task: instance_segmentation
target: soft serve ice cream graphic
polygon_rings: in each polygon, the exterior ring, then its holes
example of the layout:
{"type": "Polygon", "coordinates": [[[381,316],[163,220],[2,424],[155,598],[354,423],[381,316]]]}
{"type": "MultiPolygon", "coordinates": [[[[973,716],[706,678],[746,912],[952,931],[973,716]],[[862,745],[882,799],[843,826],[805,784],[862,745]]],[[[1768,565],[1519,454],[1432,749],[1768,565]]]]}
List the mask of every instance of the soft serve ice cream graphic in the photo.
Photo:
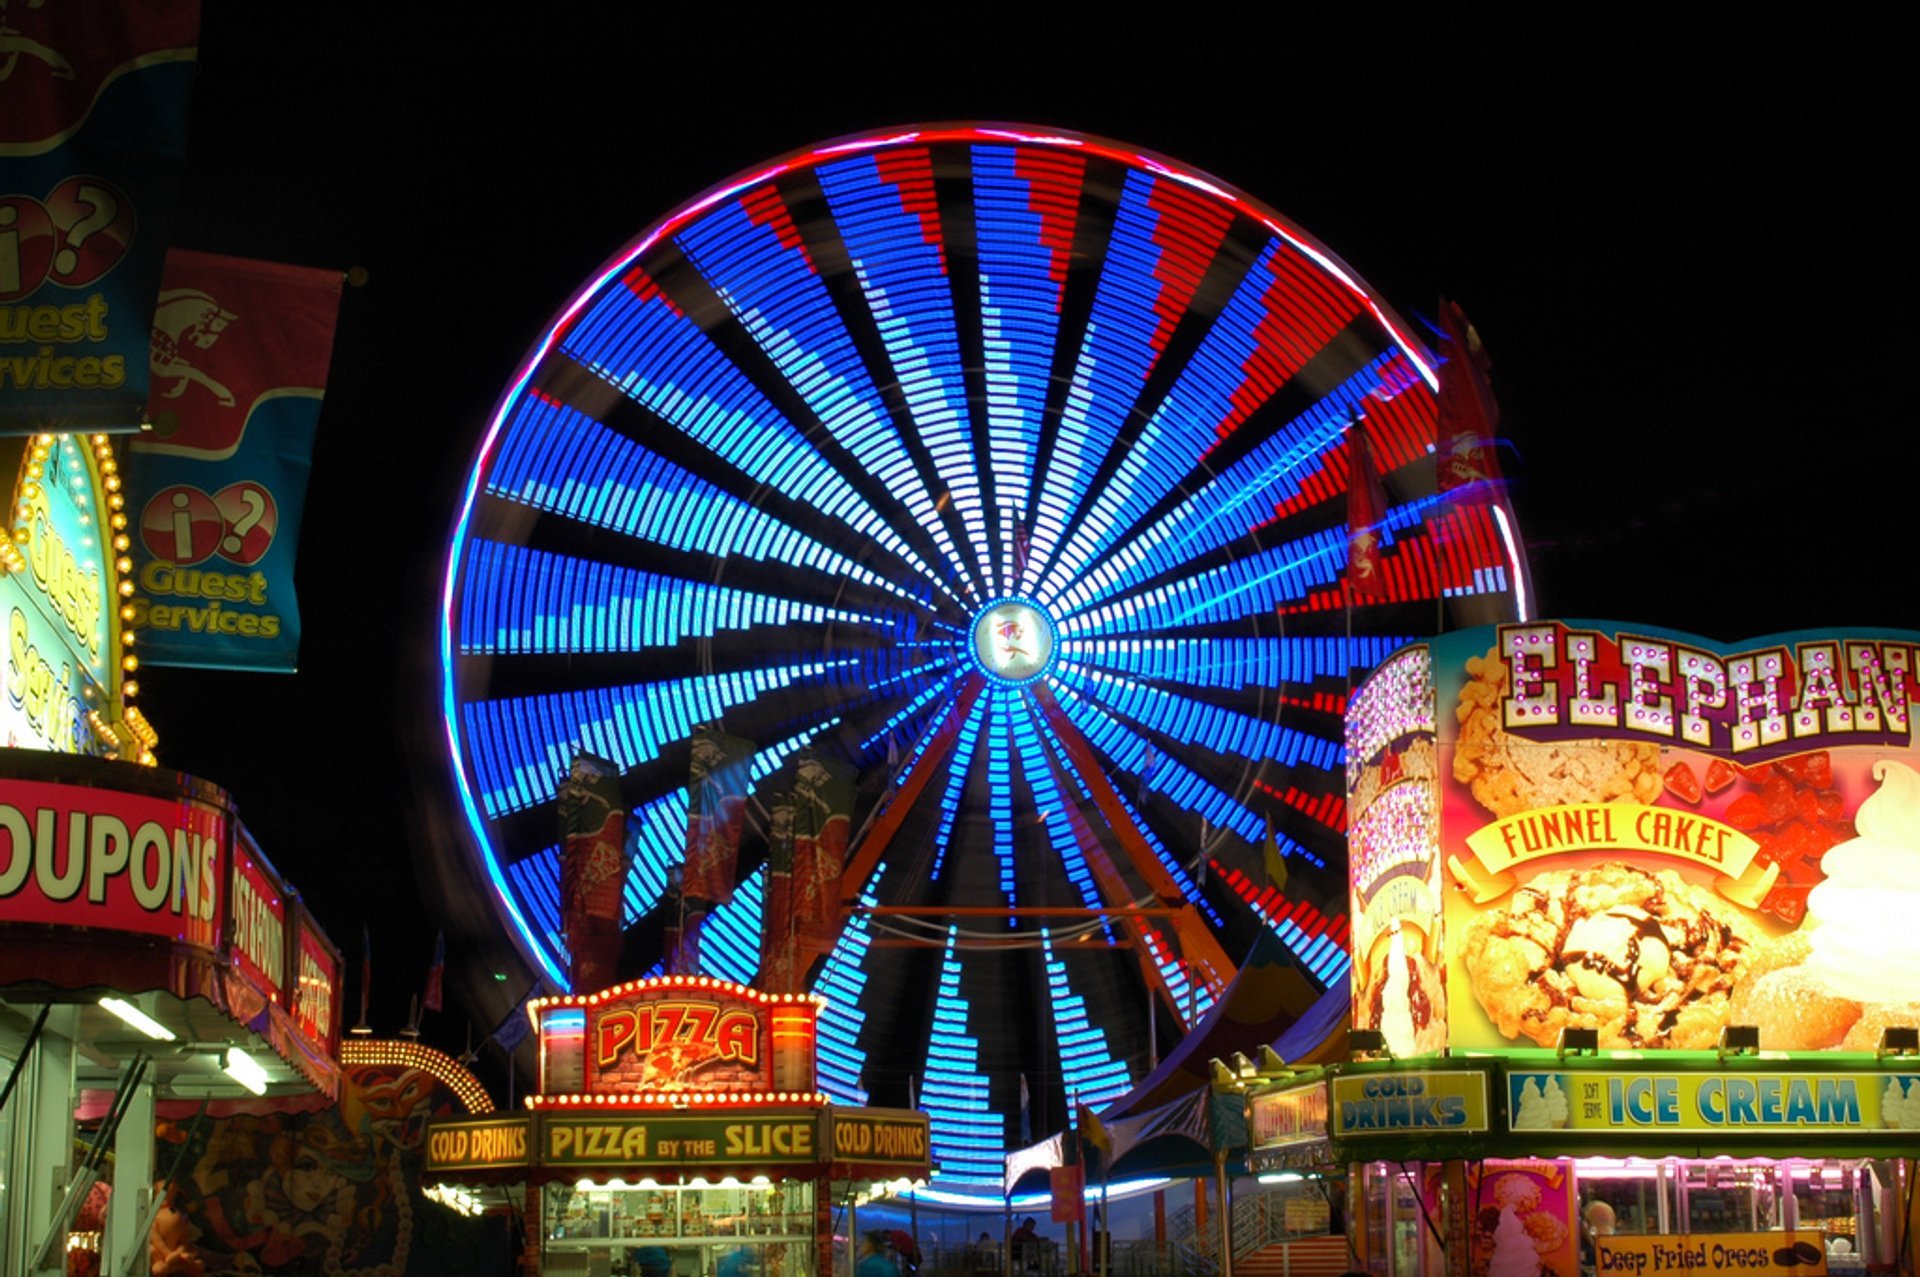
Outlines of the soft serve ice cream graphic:
{"type": "Polygon", "coordinates": [[[1885,1127],[1920,1131],[1920,1077],[1896,1076],[1887,1081],[1881,1100],[1882,1123],[1885,1127]]]}
{"type": "Polygon", "coordinates": [[[1872,770],[1880,788],[1863,802],[1853,820],[1858,836],[1828,849],[1821,864],[1826,878],[1808,894],[1806,923],[1811,949],[1806,970],[1832,994],[1866,1004],[1920,1001],[1920,872],[1920,775],[1898,761],[1880,760],[1872,770]]]}
{"type": "Polygon", "coordinates": [[[1565,1127],[1569,1116],[1569,1105],[1565,1092],[1558,1079],[1551,1075],[1536,1075],[1522,1085],[1518,1112],[1513,1123],[1515,1129],[1545,1129],[1565,1127]]]}
{"type": "Polygon", "coordinates": [[[1500,1209],[1499,1223],[1494,1233],[1494,1249],[1490,1264],[1488,1277],[1539,1277],[1542,1267],[1538,1250],[1530,1233],[1511,1205],[1500,1209]]]}

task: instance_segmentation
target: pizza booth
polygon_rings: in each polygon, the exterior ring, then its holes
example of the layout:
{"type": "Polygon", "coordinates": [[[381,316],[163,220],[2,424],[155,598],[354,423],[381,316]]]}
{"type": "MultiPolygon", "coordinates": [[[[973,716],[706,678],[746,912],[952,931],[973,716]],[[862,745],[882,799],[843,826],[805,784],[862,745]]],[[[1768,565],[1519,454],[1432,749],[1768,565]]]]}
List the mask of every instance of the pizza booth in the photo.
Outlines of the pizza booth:
{"type": "Polygon", "coordinates": [[[809,1277],[832,1272],[834,1237],[854,1235],[853,1220],[836,1229],[833,1208],[908,1183],[923,1183],[930,1174],[927,1116],[918,1112],[835,1106],[815,1086],[816,1026],[821,1000],[810,994],[770,994],[704,975],[635,980],[592,995],[545,998],[528,1004],[539,1039],[540,1083],[523,1113],[438,1123],[429,1128],[423,1178],[468,1186],[526,1186],[527,1245],[543,1272],[671,1273],[676,1277],[809,1277]]]}
{"type": "Polygon", "coordinates": [[[1329,1155],[1350,1169],[1352,1238],[1362,1265],[1381,1275],[1726,1272],[1787,1275],[1913,1270],[1920,1126],[1920,778],[1909,707],[1920,694],[1920,634],[1879,630],[1809,630],[1736,644],[1616,623],[1539,621],[1448,633],[1392,655],[1354,695],[1347,722],[1355,1057],[1325,1079],[1329,1155]]]}

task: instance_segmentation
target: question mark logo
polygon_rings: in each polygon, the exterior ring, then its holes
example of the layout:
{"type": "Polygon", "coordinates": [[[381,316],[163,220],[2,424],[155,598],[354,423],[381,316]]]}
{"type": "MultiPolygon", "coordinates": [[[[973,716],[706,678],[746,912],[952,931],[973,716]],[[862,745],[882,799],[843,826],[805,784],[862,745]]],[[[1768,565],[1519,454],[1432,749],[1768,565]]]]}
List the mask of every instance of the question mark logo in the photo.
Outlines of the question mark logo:
{"type": "Polygon", "coordinates": [[[135,220],[132,205],[113,184],[95,176],[71,176],[53,189],[45,203],[60,243],[53,255],[49,278],[59,285],[74,287],[88,285],[111,271],[124,256],[134,235],[135,220]]]}
{"type": "Polygon", "coordinates": [[[270,492],[263,486],[253,481],[240,481],[223,489],[212,498],[226,524],[218,553],[242,567],[253,565],[268,551],[277,530],[277,506],[270,492]]]}

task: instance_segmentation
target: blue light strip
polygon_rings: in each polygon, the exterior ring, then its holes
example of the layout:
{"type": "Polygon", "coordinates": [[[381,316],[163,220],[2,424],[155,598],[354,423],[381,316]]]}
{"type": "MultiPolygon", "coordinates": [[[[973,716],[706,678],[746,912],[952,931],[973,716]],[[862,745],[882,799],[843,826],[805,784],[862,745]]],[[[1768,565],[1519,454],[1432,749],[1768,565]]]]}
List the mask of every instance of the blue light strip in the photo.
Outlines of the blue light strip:
{"type": "Polygon", "coordinates": [[[1344,679],[1355,671],[1371,669],[1393,652],[1419,639],[1412,636],[1334,636],[1320,637],[1071,639],[1061,641],[1060,660],[1196,688],[1274,688],[1286,683],[1307,684],[1319,679],[1344,679]]]}
{"type": "MultiPolygon", "coordinates": [[[[632,861],[623,892],[626,922],[630,924],[658,902],[672,877],[678,874],[685,862],[688,813],[688,790],[681,786],[633,810],[628,817],[626,849],[632,861]]],[[[789,757],[822,733],[838,725],[841,719],[831,718],[812,729],[756,752],[748,769],[749,783],[754,786],[779,769],[789,757]]],[[[722,926],[728,935],[758,934],[760,912],[759,886],[743,884],[732,903],[720,909],[735,920],[722,926]]],[[[739,958],[732,958],[730,969],[738,969],[739,958]]],[[[752,967],[741,981],[751,983],[752,967]]]]}
{"type": "Polygon", "coordinates": [[[803,398],[829,432],[873,478],[894,494],[957,570],[970,563],[958,553],[912,459],[889,416],[830,297],[799,245],[785,247],[771,227],[755,223],[740,203],[715,208],[706,218],[684,230],[674,239],[783,376],[803,398]]]}
{"type": "Polygon", "coordinates": [[[1137,529],[1087,568],[1086,574],[1065,584],[1054,606],[1061,612],[1075,611],[1132,583],[1170,572],[1212,551],[1244,538],[1251,529],[1273,518],[1273,507],[1298,493],[1302,476],[1313,472],[1313,463],[1343,438],[1353,412],[1382,384],[1381,374],[1398,353],[1390,350],[1374,359],[1292,421],[1279,428],[1247,454],[1151,525],[1137,529]]]}
{"type": "Polygon", "coordinates": [[[1195,744],[1219,754],[1242,758],[1270,759],[1291,767],[1307,766],[1330,772],[1344,769],[1344,743],[1226,709],[1121,676],[1062,662],[1056,671],[1060,682],[1100,702],[1103,706],[1182,743],[1195,744]]]}
{"type": "MultiPolygon", "coordinates": [[[[1074,885],[1087,909],[1098,910],[1110,903],[1121,905],[1126,901],[1104,901],[1096,884],[1067,807],[1067,800],[1057,788],[1053,766],[1054,755],[1044,742],[1036,723],[1038,710],[1031,697],[1024,697],[1012,713],[1012,750],[1019,758],[1035,809],[1042,817],[1054,852],[1069,881],[1074,885]]],[[[1102,925],[1109,942],[1115,940],[1110,922],[1102,925]]]]}
{"type": "Polygon", "coordinates": [[[1085,336],[1043,480],[1039,486],[1031,569],[1039,569],[1052,555],[1099,465],[1107,456],[1143,386],[1157,355],[1153,342],[1161,283],[1155,276],[1163,255],[1153,236],[1160,217],[1148,204],[1156,179],[1134,169],[1127,173],[1085,336]]]}
{"type": "Polygon", "coordinates": [[[965,723],[961,725],[948,766],[948,782],[942,798],[939,820],[933,840],[934,858],[930,876],[935,881],[939,880],[955,823],[966,788],[966,782],[981,725],[984,721],[989,707],[988,698],[975,699],[965,723]]]}
{"type": "Polygon", "coordinates": [[[679,551],[775,562],[816,571],[833,580],[848,578],[912,599],[920,597],[571,408],[527,394],[512,409],[486,489],[491,495],[679,551]]]}
{"type": "MultiPolygon", "coordinates": [[[[1342,526],[1311,533],[1286,544],[1059,619],[1062,635],[1081,636],[1099,633],[1155,633],[1261,615],[1318,589],[1333,587],[1345,570],[1349,544],[1346,527],[1342,526]]],[[[1406,502],[1388,511],[1377,526],[1384,547],[1395,544],[1395,533],[1421,524],[1425,510],[1444,499],[1434,496],[1406,502]]]]}
{"type": "MultiPolygon", "coordinates": [[[[868,1056],[858,1043],[866,1021],[862,1000],[867,978],[864,966],[872,940],[871,914],[863,911],[851,913],[813,989],[829,1000],[819,1015],[817,1039],[817,1073],[819,1087],[838,1103],[865,1105],[869,1094],[860,1082],[868,1056]]],[[[860,892],[859,903],[869,909],[879,904],[871,885],[878,883],[887,870],[884,862],[877,865],[867,887],[860,892]]]]}
{"type": "MultiPolygon", "coordinates": [[[[877,159],[869,155],[821,167],[817,173],[913,420],[960,518],[975,556],[972,565],[976,583],[991,579],[980,479],[976,471],[959,342],[942,246],[927,240],[937,227],[930,169],[912,194],[928,205],[926,214],[905,207],[907,192],[882,176],[877,159]]],[[[889,157],[891,162],[917,155],[924,161],[925,151],[889,157]]]]}
{"type": "Polygon", "coordinates": [[[460,708],[482,804],[491,817],[551,800],[576,751],[583,748],[615,763],[623,772],[658,755],[665,744],[687,738],[697,723],[721,720],[725,710],[800,681],[860,664],[855,658],[615,687],[473,702],[460,708]]]}
{"type": "Polygon", "coordinates": [[[563,351],[741,473],[858,530],[938,585],[940,579],[836,470],[695,325],[646,284],[647,297],[626,286],[607,289],[562,341],[563,351]]]}
{"type": "Polygon", "coordinates": [[[1128,446],[1117,469],[1074,532],[1037,592],[1047,596],[1057,591],[1118,536],[1131,531],[1145,512],[1182,481],[1220,440],[1219,428],[1234,415],[1236,396],[1245,393],[1249,379],[1249,357],[1261,346],[1257,328],[1268,319],[1267,293],[1282,286],[1267,267],[1276,252],[1283,251],[1280,240],[1269,241],[1173,385],[1128,446]]]}
{"type": "MultiPolygon", "coordinates": [[[[1152,788],[1166,795],[1176,807],[1187,809],[1222,828],[1230,829],[1257,846],[1265,840],[1265,821],[1199,775],[1151,745],[1148,740],[1122,724],[1056,677],[1055,690],[1062,709],[1094,746],[1107,755],[1114,768],[1138,779],[1143,768],[1152,763],[1148,778],[1152,788]]],[[[1297,852],[1315,863],[1323,863],[1300,847],[1297,852]]]]}
{"type": "MultiPolygon", "coordinates": [[[[1049,930],[1041,930],[1044,963],[1063,1084],[1074,1105],[1086,1105],[1096,1110],[1129,1091],[1133,1083],[1126,1065],[1113,1057],[1105,1032],[1090,1024],[1084,998],[1073,991],[1065,963],[1055,953],[1049,930]]],[[[1076,1123],[1078,1113],[1069,1109],[1076,1123]]]]}
{"type": "Polygon", "coordinates": [[[911,634],[911,620],[805,603],[477,538],[473,539],[462,602],[462,654],[634,652],[673,647],[688,637],[708,638],[720,631],[769,626],[846,624],[871,626],[883,634],[911,634]]]}
{"type": "Polygon", "coordinates": [[[970,1009],[962,986],[962,966],[955,949],[956,929],[949,927],[939,980],[924,1077],[917,1098],[929,1117],[931,1149],[943,1181],[999,1186],[1004,1174],[1005,1121],[992,1106],[988,1083],[978,1070],[978,1040],[967,1032],[970,1009]]]}
{"type": "MultiPolygon", "coordinates": [[[[999,886],[1009,908],[1017,905],[1017,880],[1013,840],[1014,823],[1010,749],[989,749],[986,755],[989,792],[989,811],[994,851],[999,867],[999,886]]],[[[983,694],[989,705],[992,718],[992,740],[1005,743],[1011,739],[1011,708],[1015,698],[1023,698],[1024,694],[998,685],[990,685],[983,694]]],[[[1006,921],[1010,929],[1016,925],[1016,919],[1010,914],[1006,921]]]]}
{"type": "Polygon", "coordinates": [[[535,945],[564,971],[570,966],[570,958],[562,933],[559,894],[560,868],[558,846],[553,844],[506,867],[507,876],[527,908],[535,945]]]}
{"type": "Polygon", "coordinates": [[[1063,285],[1054,278],[1054,252],[1043,242],[1043,218],[1033,210],[1034,185],[1017,174],[1015,148],[977,145],[973,150],[974,196],[989,447],[1002,565],[996,591],[1015,591],[1014,526],[1027,516],[1057,335],[1063,285]]]}
{"type": "MultiPolygon", "coordinates": [[[[907,705],[887,718],[878,729],[862,741],[860,747],[863,758],[873,751],[884,756],[883,743],[894,733],[929,706],[936,698],[945,696],[960,671],[949,665],[946,672],[913,697],[907,705]]],[[[927,670],[930,666],[921,666],[910,672],[917,673],[927,670]]]]}
{"type": "MultiPolygon", "coordinates": [[[[1200,891],[1183,864],[1177,860],[1135,807],[1117,787],[1111,790],[1137,832],[1172,879],[1184,897],[1195,905],[1217,929],[1225,926],[1225,920],[1200,891]]],[[[1040,715],[1036,723],[1057,755],[1063,759],[1070,757],[1045,716],[1040,715]]],[[[1065,770],[1074,780],[1082,797],[1089,802],[1094,802],[1091,788],[1078,770],[1069,764],[1065,770]]]]}

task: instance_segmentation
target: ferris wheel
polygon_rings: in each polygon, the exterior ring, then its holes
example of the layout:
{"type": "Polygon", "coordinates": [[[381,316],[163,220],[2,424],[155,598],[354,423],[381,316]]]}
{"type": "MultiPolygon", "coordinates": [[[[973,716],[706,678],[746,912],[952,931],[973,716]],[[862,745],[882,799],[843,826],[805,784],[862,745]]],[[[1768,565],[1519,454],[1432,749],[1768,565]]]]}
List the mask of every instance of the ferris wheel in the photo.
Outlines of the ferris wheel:
{"type": "MultiPolygon", "coordinates": [[[[1401,320],[1317,241],[1248,197],[1174,162],[1091,137],[1012,127],[938,126],[839,140],[760,167],[681,207],[625,248],[563,309],[507,389],[476,456],[450,546],[441,639],[447,741],[478,868],[519,946],[555,985],[564,984],[554,793],[576,749],[619,764],[634,859],[624,898],[631,926],[657,907],[684,855],[690,736],[704,722],[752,742],[752,805],[765,805],[806,755],[850,764],[860,778],[844,893],[856,906],[813,984],[822,995],[821,1087],[834,1096],[927,1108],[943,1182],[987,1191],[1023,1124],[1038,1134],[1129,1089],[1161,1041],[1206,1013],[1262,931],[1324,988],[1347,966],[1341,717],[1350,680],[1441,623],[1487,623],[1523,608],[1524,560],[1498,505],[1450,503],[1434,491],[1434,361],[1401,320]],[[1344,582],[1349,429],[1363,414],[1386,489],[1382,593],[1356,605],[1344,582]]],[[[749,829],[737,893],[709,922],[702,960],[713,975],[755,978],[765,853],[749,829]]]]}

